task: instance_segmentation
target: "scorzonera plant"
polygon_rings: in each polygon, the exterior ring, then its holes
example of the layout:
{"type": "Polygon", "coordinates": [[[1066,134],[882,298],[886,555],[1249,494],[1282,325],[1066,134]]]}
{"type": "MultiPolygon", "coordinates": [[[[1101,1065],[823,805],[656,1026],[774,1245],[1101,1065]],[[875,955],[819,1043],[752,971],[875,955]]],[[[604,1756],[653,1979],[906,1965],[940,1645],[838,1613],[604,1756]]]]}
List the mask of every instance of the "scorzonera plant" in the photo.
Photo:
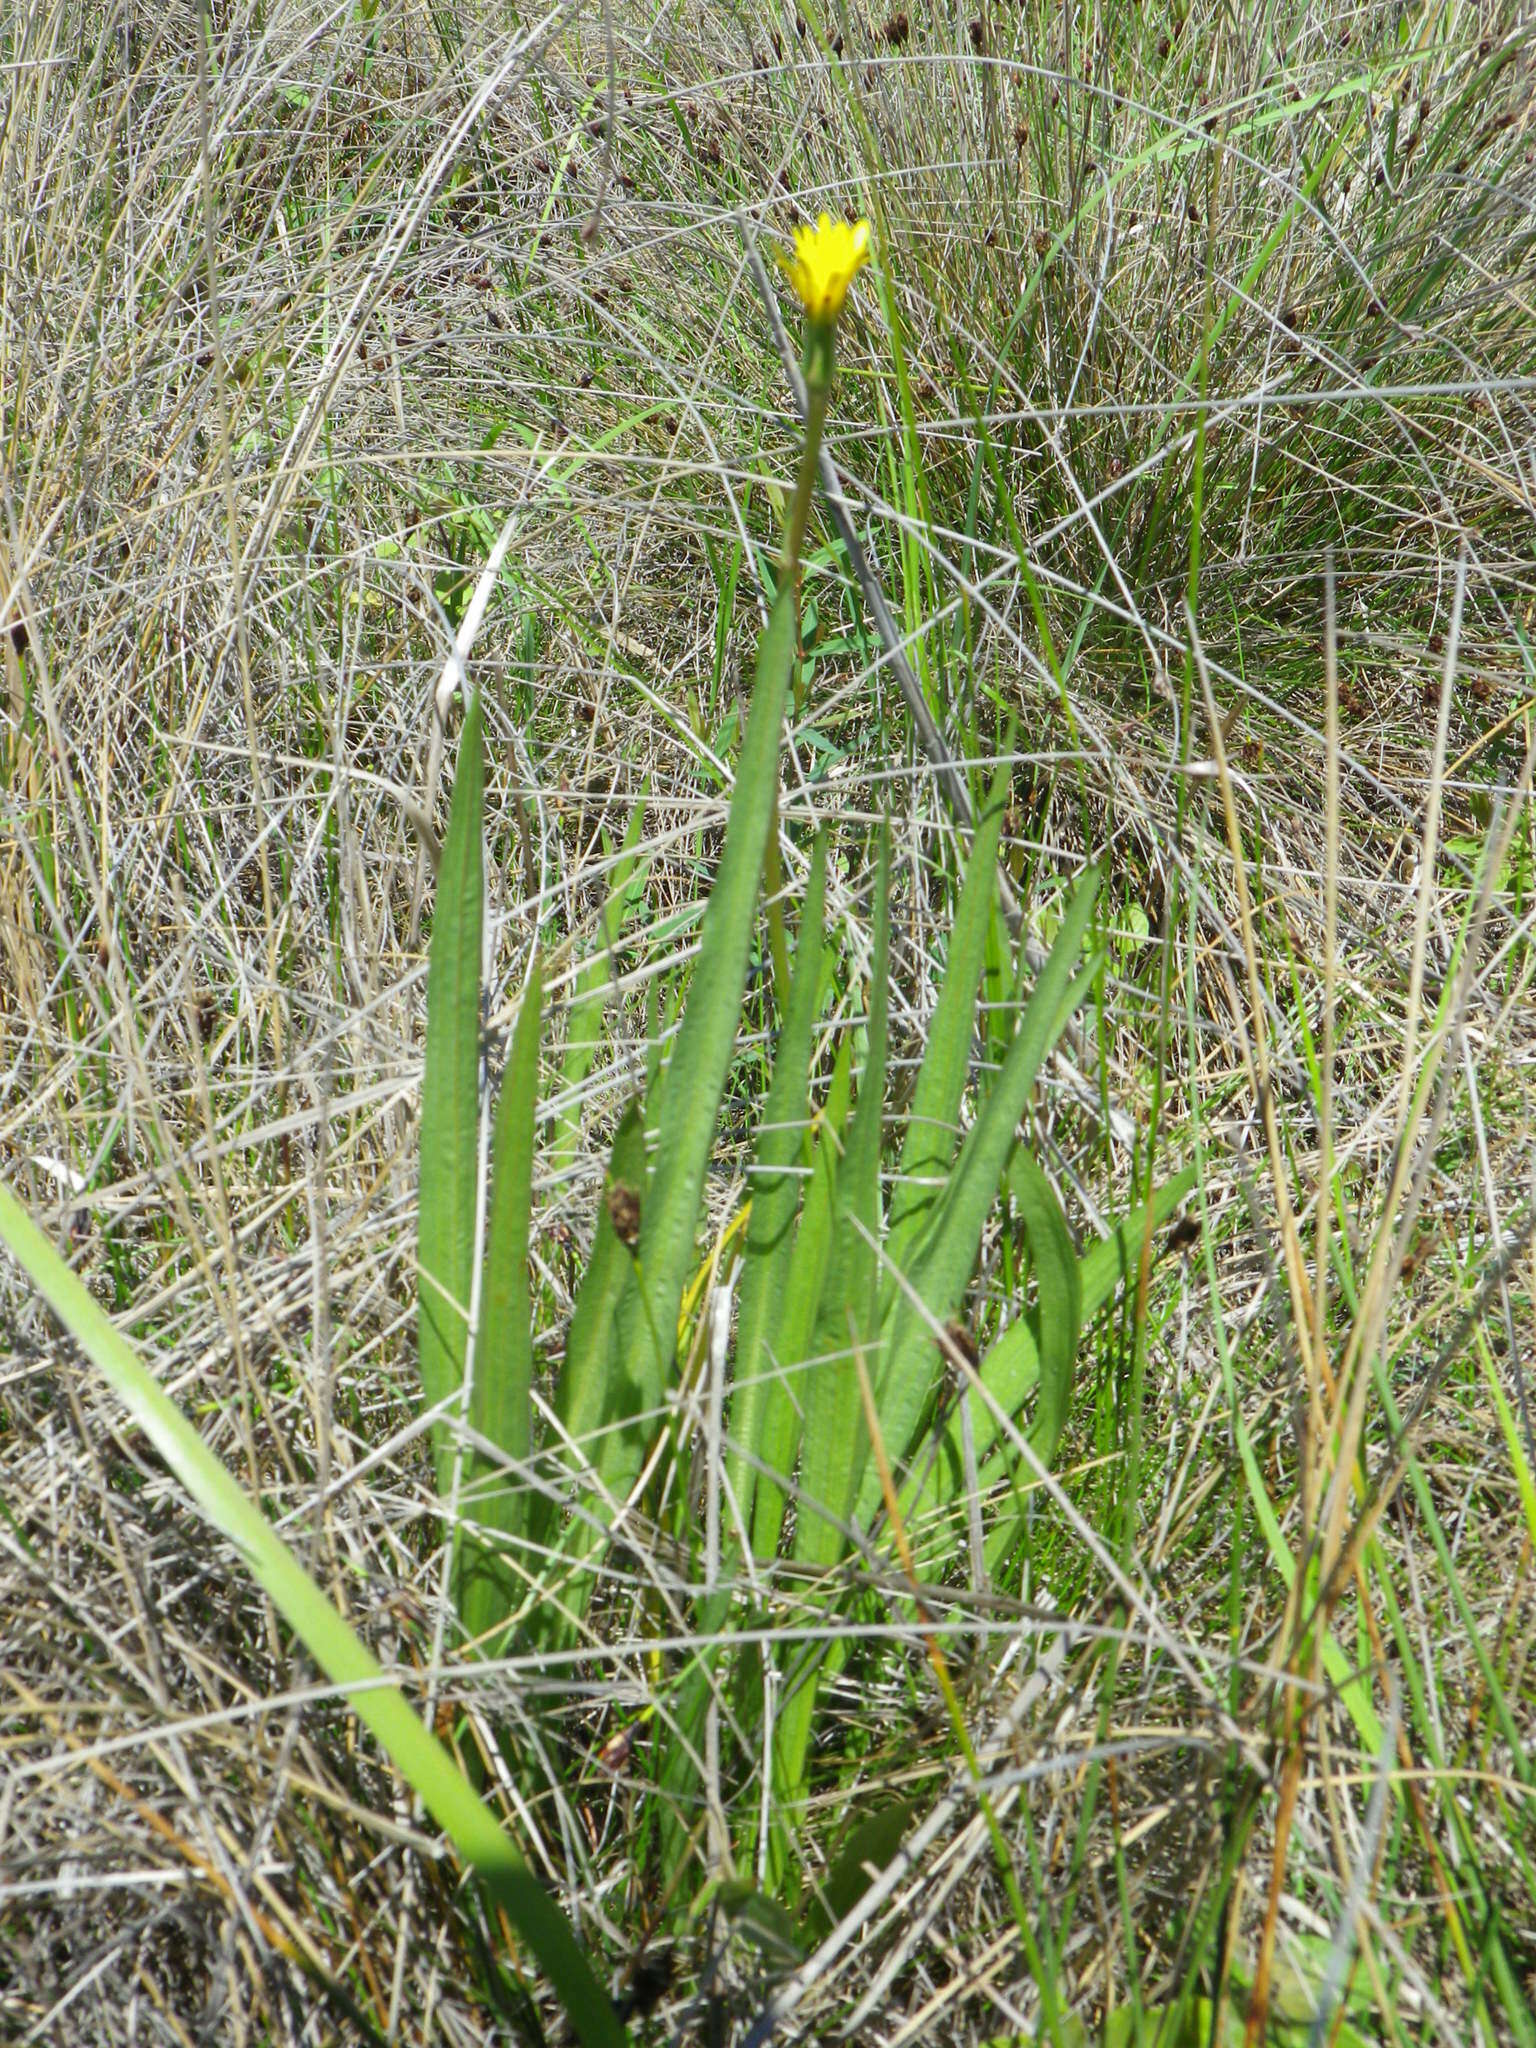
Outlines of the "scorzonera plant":
{"type": "MultiPolygon", "coordinates": [[[[669,1060],[621,1118],[549,1398],[550,1428],[533,1430],[536,1307],[527,1283],[541,985],[536,964],[524,994],[494,1112],[489,1199],[480,1204],[483,707],[467,706],[432,938],[422,1139],[421,1364],[441,1492],[457,1502],[455,1583],[464,1630],[477,1648],[570,1652],[579,1643],[607,1550],[669,1511],[675,1538],[696,1552],[697,1536],[662,1483],[669,1436],[712,1290],[738,1285],[723,1461],[706,1475],[721,1557],[688,1616],[697,1651],[660,1678],[662,1859],[673,1881],[694,1849],[705,1718],[733,1679],[735,1751],[720,1768],[739,1782],[761,1767],[765,1658],[735,1656],[732,1621],[753,1611],[736,1589],[784,1563],[813,1585],[826,1625],[823,1649],[768,1653],[781,1705],[771,1742],[769,1843],[754,1806],[723,1854],[746,1868],[787,1866],[782,1846],[803,1808],[820,1685],[842,1661],[834,1577],[855,1531],[879,1544],[887,1516],[941,1516],[962,1484],[958,1410],[942,1403],[949,1344],[999,1192],[1010,1189],[1032,1253],[1038,1299],[981,1358],[963,1398],[991,1480],[1005,1467],[998,1425],[1035,1396],[1034,1447],[1048,1462],[1065,1422],[1080,1328],[1133,1260],[1146,1222],[1140,1213],[1080,1263],[1052,1188],[1017,1136],[1038,1072],[1099,968],[1088,939],[1097,879],[1090,874],[1067,898],[1050,955],[1028,991],[999,1070],[976,1096],[972,1056],[983,959],[1001,945],[996,879],[1007,770],[985,796],[935,1011],[905,1118],[893,1129],[887,1103],[891,869],[888,837],[879,842],[860,1066],[846,1033],[819,1102],[814,1077],[818,1024],[829,987],[856,974],[826,923],[826,837],[814,840],[792,967],[780,947],[776,1046],[756,1138],[749,1195],[710,1253],[701,1252],[705,1179],[740,1028],[761,885],[777,832],[781,733],[797,650],[798,584],[845,298],[870,253],[870,229],[821,216],[782,264],[805,315],[806,426],[720,854],[669,1060]],[[466,1434],[455,1432],[451,1406],[467,1380],[466,1434]],[[881,1473],[900,1472],[903,1505],[886,1497],[881,1473]]],[[[594,1019],[583,998],[581,1060],[591,1060],[594,1019]]],[[[568,1155],[568,1113],[554,1140],[568,1155]]]]}

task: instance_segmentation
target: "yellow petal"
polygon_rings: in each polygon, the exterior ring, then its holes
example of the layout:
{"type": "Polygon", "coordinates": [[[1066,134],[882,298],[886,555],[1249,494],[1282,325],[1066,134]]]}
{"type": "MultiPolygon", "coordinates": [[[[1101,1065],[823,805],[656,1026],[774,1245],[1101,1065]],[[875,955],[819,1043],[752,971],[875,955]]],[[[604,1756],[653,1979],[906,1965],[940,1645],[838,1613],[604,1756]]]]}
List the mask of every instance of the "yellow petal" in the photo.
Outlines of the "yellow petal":
{"type": "Polygon", "coordinates": [[[820,323],[835,320],[842,308],[852,279],[870,256],[870,228],[867,219],[851,224],[822,212],[815,226],[798,226],[794,231],[794,257],[780,259],[809,316],[820,323]]]}

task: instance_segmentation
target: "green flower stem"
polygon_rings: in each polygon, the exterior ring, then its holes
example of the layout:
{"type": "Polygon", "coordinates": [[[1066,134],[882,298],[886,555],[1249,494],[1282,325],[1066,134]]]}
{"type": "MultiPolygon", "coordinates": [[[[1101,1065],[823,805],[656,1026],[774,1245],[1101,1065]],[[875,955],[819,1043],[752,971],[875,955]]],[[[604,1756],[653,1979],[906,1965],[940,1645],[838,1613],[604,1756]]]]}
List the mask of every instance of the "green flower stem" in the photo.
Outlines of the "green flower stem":
{"type": "Polygon", "coordinates": [[[781,583],[797,573],[817,475],[818,458],[834,366],[835,324],[831,322],[812,322],[808,328],[803,369],[807,387],[805,436],[794,494],[780,550],[779,569],[781,583]]]}
{"type": "MultiPolygon", "coordinates": [[[[791,588],[797,574],[817,478],[820,446],[834,368],[835,322],[809,323],[803,368],[807,389],[805,436],[796,482],[779,555],[779,588],[791,588]]],[[[764,865],[763,887],[768,901],[769,947],[775,993],[781,1006],[788,998],[788,955],[782,903],[778,901],[782,881],[778,850],[778,814],[776,793],[764,865]]],[[[801,708],[798,680],[795,693],[796,713],[801,708]]]]}

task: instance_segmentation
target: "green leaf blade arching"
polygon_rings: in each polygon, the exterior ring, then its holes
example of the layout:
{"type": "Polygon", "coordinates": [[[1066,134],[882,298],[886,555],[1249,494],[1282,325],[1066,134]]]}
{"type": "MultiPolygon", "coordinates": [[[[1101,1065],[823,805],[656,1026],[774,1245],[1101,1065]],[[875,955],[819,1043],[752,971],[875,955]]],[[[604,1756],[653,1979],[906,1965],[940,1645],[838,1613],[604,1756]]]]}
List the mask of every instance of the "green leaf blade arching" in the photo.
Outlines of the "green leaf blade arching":
{"type": "MultiPolygon", "coordinates": [[[[815,841],[802,911],[792,977],[755,1149],[751,1182],[751,1205],[739,1291],[722,1524],[730,1539],[753,1529],[758,1470],[765,1461],[764,1433],[778,1442],[794,1427],[793,1407],[779,1382],[767,1376],[768,1359],[778,1357],[787,1303],[796,1284],[797,1220],[804,1181],[800,1166],[807,1153],[811,1058],[825,967],[824,912],[827,842],[824,832],[815,841]]],[[[669,1880],[689,1842],[684,1817],[697,1793],[706,1717],[717,1687],[721,1653],[713,1646],[730,1612],[729,1594],[715,1593],[703,1601],[698,1616],[702,1649],[678,1687],[676,1723],[661,1773],[667,1799],[662,1826],[662,1861],[669,1880]]],[[[777,1540],[777,1520],[765,1507],[764,1540],[777,1540]]]]}
{"type": "Polygon", "coordinates": [[[533,1875],[518,1849],[358,1636],[201,1437],[7,1187],[0,1186],[0,1238],[144,1434],[209,1525],[236,1549],[253,1578],[371,1733],[528,1945],[556,1992],[583,2048],[623,2048],[629,2038],[556,1904],[533,1875]]]}
{"type": "Polygon", "coordinates": [[[605,1015],[615,984],[615,955],[628,917],[642,899],[646,868],[636,852],[644,828],[645,806],[643,797],[633,807],[600,917],[600,940],[597,950],[584,961],[577,973],[569,1011],[565,1048],[556,1089],[556,1108],[548,1158],[549,1172],[557,1179],[569,1171],[577,1158],[581,1134],[580,1093],[602,1046],[605,1015]]]}
{"type": "MultiPolygon", "coordinates": [[[[478,695],[470,703],[462,732],[448,827],[439,868],[429,955],[426,1050],[422,1093],[418,1246],[419,1365],[424,1406],[433,1410],[458,1392],[463,1380],[473,1279],[478,1183],[480,1030],[483,901],[482,815],[484,788],[481,711],[478,695]]],[[[440,1420],[431,1433],[439,1496],[446,1496],[451,1487],[453,1430],[440,1420]]]]}
{"type": "MultiPolygon", "coordinates": [[[[491,1456],[477,1450],[467,1462],[460,1507],[467,1520],[515,1544],[527,1531],[529,1498],[526,1470],[530,1448],[533,1353],[528,1265],[543,976],[536,960],[513,1034],[497,1108],[493,1146],[491,1199],[480,1293],[480,1309],[468,1417],[473,1437],[493,1447],[491,1456]]],[[[466,1531],[459,1556],[458,1606],[462,1623],[471,1640],[482,1641],[510,1618],[520,1580],[503,1557],[503,1545],[488,1545],[466,1531]]]]}
{"type": "Polygon", "coordinates": [[[649,1424],[641,1403],[632,1361],[619,1339],[620,1309],[636,1292],[633,1252],[615,1227],[614,1210],[645,1199],[644,1108],[637,1098],[621,1118],[598,1207],[591,1251],[577,1294],[555,1391],[555,1426],[543,1464],[547,1476],[531,1517],[535,1542],[552,1551],[541,1582],[545,1598],[529,1628],[545,1650],[572,1645],[595,1583],[588,1561],[604,1541],[606,1524],[619,1497],[614,1472],[629,1469],[636,1444],[649,1424]],[[562,1531],[560,1514],[568,1503],[573,1513],[562,1531]]]}
{"type": "MultiPolygon", "coordinates": [[[[639,1247],[645,1299],[638,1288],[620,1306],[618,1335],[621,1353],[632,1362],[638,1413],[658,1409],[670,1366],[687,1270],[695,1255],[705,1176],[714,1141],[719,1106],[736,1041],[751,945],[759,883],[776,808],[781,731],[798,636],[794,577],[783,579],[759,645],[752,699],[737,769],[720,863],[702,923],[699,953],[670,1064],[672,1078],[683,1077],[682,1085],[667,1085],[656,1140],[655,1161],[641,1223],[639,1247]]],[[[638,1473],[643,1447],[628,1439],[623,1467],[614,1474],[617,1485],[625,1488],[638,1473]]]]}
{"type": "MultiPolygon", "coordinates": [[[[1087,1329],[1122,1285],[1134,1285],[1142,1242],[1148,1227],[1160,1229],[1196,1182],[1197,1169],[1191,1164],[1155,1190],[1151,1202],[1132,1209],[1115,1224],[1108,1237],[1095,1242],[1079,1259],[1083,1329],[1087,1329]]],[[[1034,1381],[1031,1375],[1018,1369],[1021,1346],[1038,1358],[1039,1312],[1038,1305],[1006,1331],[983,1360],[978,1372],[983,1385],[1004,1414],[1015,1414],[1034,1381]]],[[[977,1457],[986,1460],[980,1480],[984,1488],[994,1483],[1015,1453],[1010,1445],[996,1443],[1001,1433],[990,1403],[973,1401],[977,1457]]],[[[1060,1438],[1047,1449],[1038,1420],[1031,1430],[1032,1446],[1045,1464],[1052,1463],[1060,1438]]]]}

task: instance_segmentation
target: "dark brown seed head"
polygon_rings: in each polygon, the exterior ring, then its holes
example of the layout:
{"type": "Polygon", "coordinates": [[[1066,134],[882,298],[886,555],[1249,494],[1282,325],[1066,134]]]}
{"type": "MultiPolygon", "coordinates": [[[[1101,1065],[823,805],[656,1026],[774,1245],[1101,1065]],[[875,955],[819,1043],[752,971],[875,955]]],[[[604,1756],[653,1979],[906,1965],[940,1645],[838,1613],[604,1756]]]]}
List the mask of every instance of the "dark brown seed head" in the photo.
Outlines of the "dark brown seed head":
{"type": "Polygon", "coordinates": [[[1167,1249],[1172,1252],[1183,1252],[1199,1240],[1201,1228],[1198,1218],[1192,1215],[1185,1215],[1175,1220],[1168,1232],[1166,1240],[1167,1249]]]}

